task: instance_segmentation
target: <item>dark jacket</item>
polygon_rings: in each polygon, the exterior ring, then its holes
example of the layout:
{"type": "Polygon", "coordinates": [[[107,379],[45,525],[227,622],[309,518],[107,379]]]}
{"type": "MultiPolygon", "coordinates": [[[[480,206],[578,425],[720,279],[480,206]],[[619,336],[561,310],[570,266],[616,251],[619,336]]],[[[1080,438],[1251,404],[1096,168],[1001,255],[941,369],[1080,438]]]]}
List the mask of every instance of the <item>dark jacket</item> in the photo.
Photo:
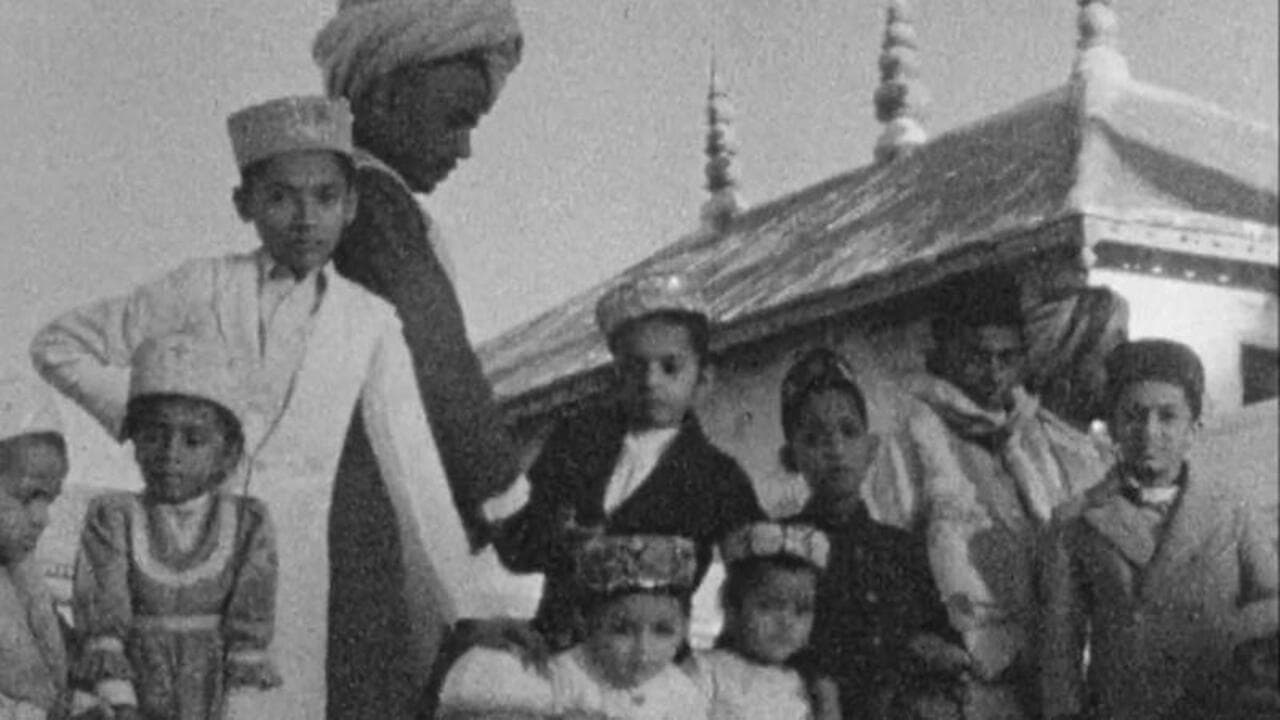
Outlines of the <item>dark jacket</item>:
{"type": "Polygon", "coordinates": [[[795,520],[811,524],[828,533],[832,546],[828,570],[820,581],[810,646],[795,662],[803,670],[832,676],[839,687],[844,718],[881,717],[890,703],[904,703],[908,694],[936,689],[937,684],[908,650],[908,641],[919,633],[930,633],[959,644],[933,582],[921,539],[903,530],[874,522],[860,503],[848,518],[833,519],[827,509],[812,503],[795,520]]]}
{"type": "MultiPolygon", "coordinates": [[[[467,337],[461,309],[453,286],[428,239],[428,219],[407,187],[393,172],[374,159],[362,155],[357,162],[358,213],[347,229],[333,257],[338,272],[394,305],[402,323],[423,402],[458,513],[474,544],[481,536],[480,503],[508,486],[519,475],[516,455],[487,381],[467,337]]],[[[404,581],[393,511],[358,410],[354,413],[337,474],[329,528],[331,580],[327,681],[329,718],[366,717],[410,717],[424,679],[411,676],[403,661],[410,625],[400,591],[404,581]]]]}
{"type": "Polygon", "coordinates": [[[503,562],[514,572],[543,572],[547,579],[534,624],[559,648],[581,639],[580,598],[572,580],[573,569],[561,529],[570,513],[578,525],[601,525],[607,534],[667,534],[687,537],[697,542],[699,583],[710,562],[714,545],[731,529],[764,517],[748,478],[737,462],[711,444],[691,414],[642,485],[607,517],[603,505],[606,489],[621,452],[626,429],[621,413],[612,407],[589,409],[562,422],[549,437],[528,475],[532,493],[527,506],[504,524],[494,543],[503,562]]]}

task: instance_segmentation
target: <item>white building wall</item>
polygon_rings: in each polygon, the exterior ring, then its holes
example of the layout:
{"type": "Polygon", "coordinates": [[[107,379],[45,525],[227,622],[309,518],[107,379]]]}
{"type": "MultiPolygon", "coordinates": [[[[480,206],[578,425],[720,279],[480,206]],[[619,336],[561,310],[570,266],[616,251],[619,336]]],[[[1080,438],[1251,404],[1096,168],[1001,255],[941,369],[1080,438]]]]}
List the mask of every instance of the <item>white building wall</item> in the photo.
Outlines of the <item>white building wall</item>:
{"type": "Polygon", "coordinates": [[[1231,415],[1242,408],[1241,345],[1245,343],[1273,349],[1277,347],[1277,305],[1275,295],[1264,292],[1106,269],[1093,271],[1089,280],[1093,284],[1109,286],[1128,301],[1130,308],[1129,334],[1132,339],[1163,337],[1186,343],[1199,354],[1206,367],[1206,419],[1216,415],[1231,415]]]}

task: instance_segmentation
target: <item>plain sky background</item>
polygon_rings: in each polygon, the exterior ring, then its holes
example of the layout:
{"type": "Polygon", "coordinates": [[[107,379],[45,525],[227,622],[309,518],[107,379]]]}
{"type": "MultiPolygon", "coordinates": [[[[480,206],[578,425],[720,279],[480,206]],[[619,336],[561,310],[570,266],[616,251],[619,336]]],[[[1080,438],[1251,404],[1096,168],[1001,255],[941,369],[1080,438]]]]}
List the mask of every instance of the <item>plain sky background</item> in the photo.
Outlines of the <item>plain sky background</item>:
{"type": "MultiPolygon", "coordinates": [[[[880,128],[871,113],[885,3],[860,0],[538,0],[518,3],[527,51],[501,99],[473,137],[474,155],[425,203],[446,235],[473,340],[488,338],[616,272],[695,227],[704,192],[702,170],[709,38],[715,37],[723,77],[738,110],[742,192],[757,203],[866,163],[880,128]]],[[[6,113],[0,138],[0,232],[6,249],[0,268],[0,358],[23,361],[27,339],[41,323],[60,311],[155,276],[183,259],[254,246],[252,229],[236,220],[229,198],[236,177],[224,129],[225,116],[243,105],[281,94],[319,92],[321,82],[309,54],[311,38],[336,6],[335,0],[51,0],[0,0],[0,96],[6,113]]],[[[1076,3],[1068,0],[928,0],[914,4],[932,105],[927,126],[934,134],[999,110],[1065,81],[1074,54],[1076,3]]],[[[1249,118],[1277,124],[1277,3],[1273,0],[1118,0],[1122,43],[1135,77],[1196,95],[1249,118]]]]}
{"type": "MultiPolygon", "coordinates": [[[[709,49],[714,38],[723,82],[736,104],[742,194],[758,203],[867,163],[880,130],[871,110],[885,10],[884,2],[831,0],[531,0],[518,3],[527,51],[497,105],[473,136],[474,154],[425,203],[444,231],[473,340],[489,338],[615,273],[696,227],[702,190],[709,49]]],[[[230,111],[277,95],[320,92],[319,74],[310,58],[311,39],[336,7],[336,0],[0,0],[0,101],[6,112],[0,137],[0,339],[0,363],[25,367],[28,339],[42,323],[70,307],[125,290],[189,258],[254,247],[256,236],[235,217],[229,194],[237,179],[223,123],[230,111]]],[[[927,83],[933,99],[926,127],[935,134],[1005,108],[1066,81],[1075,54],[1077,5],[1073,0],[925,0],[914,3],[927,83]]],[[[1277,125],[1277,0],[1116,0],[1122,46],[1136,78],[1186,92],[1272,126],[1277,125]]]]}

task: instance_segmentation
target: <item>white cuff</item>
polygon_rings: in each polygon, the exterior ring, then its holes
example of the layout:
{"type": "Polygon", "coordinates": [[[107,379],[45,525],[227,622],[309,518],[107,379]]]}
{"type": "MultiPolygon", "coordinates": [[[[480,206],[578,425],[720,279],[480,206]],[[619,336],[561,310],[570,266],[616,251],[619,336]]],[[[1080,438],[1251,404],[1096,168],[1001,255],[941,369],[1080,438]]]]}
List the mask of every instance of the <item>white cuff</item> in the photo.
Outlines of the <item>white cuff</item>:
{"type": "Polygon", "coordinates": [[[528,503],[531,491],[531,487],[525,475],[521,474],[511,486],[502,494],[486,501],[482,504],[481,509],[484,519],[491,523],[495,523],[509,518],[524,507],[528,503]]]}
{"type": "Polygon", "coordinates": [[[112,706],[122,705],[137,706],[137,701],[135,691],[131,681],[119,679],[106,679],[98,682],[95,687],[96,694],[112,706]]]}

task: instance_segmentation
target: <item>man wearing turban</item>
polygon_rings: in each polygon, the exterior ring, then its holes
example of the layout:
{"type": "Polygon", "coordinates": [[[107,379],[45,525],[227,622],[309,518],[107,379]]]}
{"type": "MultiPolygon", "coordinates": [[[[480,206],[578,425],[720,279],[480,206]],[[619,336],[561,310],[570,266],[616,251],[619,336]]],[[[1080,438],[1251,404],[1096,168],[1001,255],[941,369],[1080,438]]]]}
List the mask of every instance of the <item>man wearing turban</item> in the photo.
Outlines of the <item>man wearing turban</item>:
{"type": "MultiPolygon", "coordinates": [[[[431,192],[470,151],[470,132],[494,104],[506,78],[519,61],[523,42],[511,0],[340,0],[339,10],[314,40],[313,55],[323,73],[328,94],[348,98],[353,109],[359,210],[333,257],[338,271],[394,304],[402,321],[424,404],[458,510],[475,548],[485,543],[479,504],[505,489],[519,473],[514,448],[467,335],[461,308],[445,263],[436,228],[413,194],[431,192]]],[[[352,421],[338,474],[330,526],[332,575],[328,663],[328,717],[406,717],[416,699],[414,688],[423,681],[402,659],[408,623],[397,591],[403,569],[395,565],[397,540],[384,520],[393,512],[358,415],[352,421]]]]}

